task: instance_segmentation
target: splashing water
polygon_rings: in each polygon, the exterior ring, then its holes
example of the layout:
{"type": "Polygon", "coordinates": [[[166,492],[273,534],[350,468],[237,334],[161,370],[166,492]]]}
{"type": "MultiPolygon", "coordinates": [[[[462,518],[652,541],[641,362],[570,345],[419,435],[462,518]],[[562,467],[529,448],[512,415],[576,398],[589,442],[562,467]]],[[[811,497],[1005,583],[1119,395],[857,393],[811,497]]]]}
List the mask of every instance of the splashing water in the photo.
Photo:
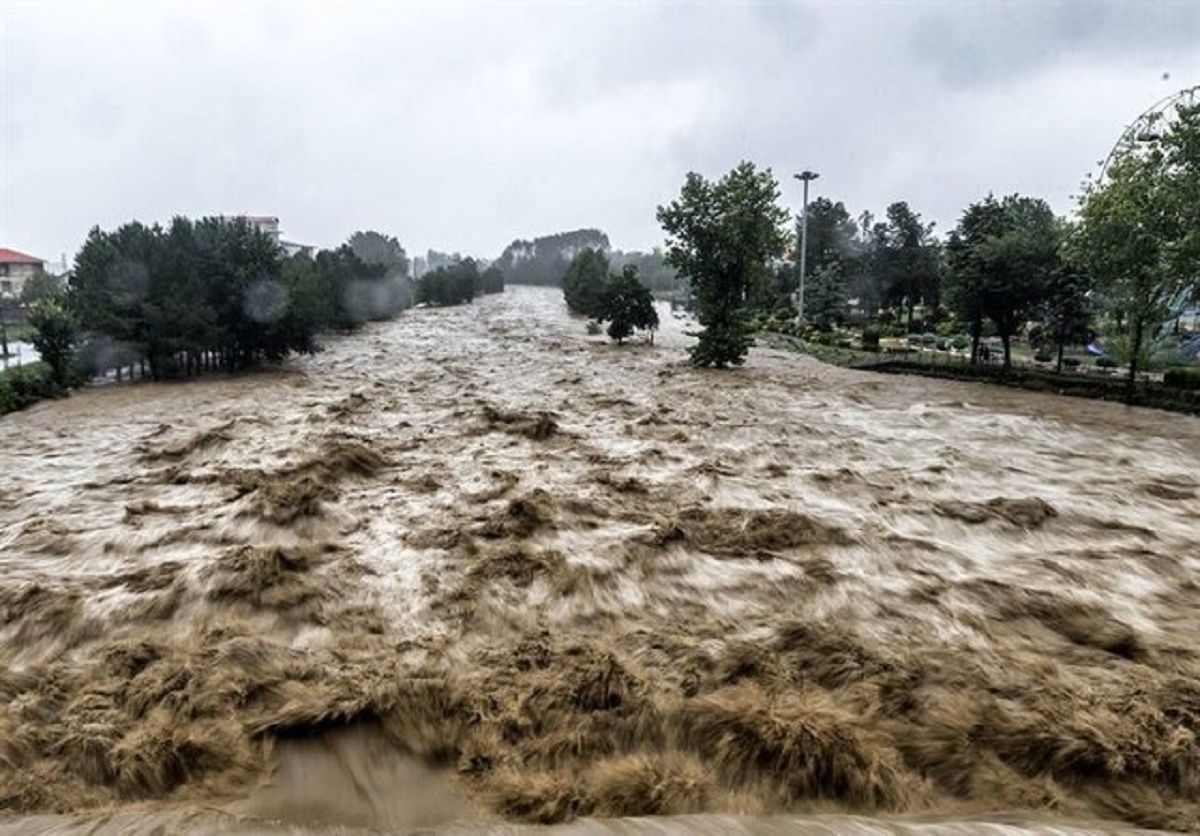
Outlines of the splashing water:
{"type": "Polygon", "coordinates": [[[685,338],[668,315],[656,345],[615,347],[587,336],[552,290],[517,288],[466,307],[412,311],[284,368],[240,377],[99,389],[3,418],[7,464],[0,472],[0,812],[3,832],[285,832],[445,826],[449,832],[522,832],[522,823],[560,824],[564,832],[1093,832],[1138,826],[1188,831],[1200,827],[1198,611],[1200,420],[1150,411],[949,382],[871,376],[763,350],[738,372],[695,371],[684,363],[685,338]]]}

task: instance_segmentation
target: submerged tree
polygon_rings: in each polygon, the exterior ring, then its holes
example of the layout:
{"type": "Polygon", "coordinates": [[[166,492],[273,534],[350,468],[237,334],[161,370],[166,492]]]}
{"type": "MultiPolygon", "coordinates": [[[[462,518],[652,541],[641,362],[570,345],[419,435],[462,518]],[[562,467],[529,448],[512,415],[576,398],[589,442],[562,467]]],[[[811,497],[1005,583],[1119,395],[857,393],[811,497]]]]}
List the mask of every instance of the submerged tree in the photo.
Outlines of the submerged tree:
{"type": "Polygon", "coordinates": [[[599,319],[603,311],[603,300],[605,288],[609,278],[609,260],[602,250],[591,248],[585,248],[572,259],[562,279],[564,298],[570,313],[599,319]]]}
{"type": "Polygon", "coordinates": [[[612,276],[604,287],[598,320],[610,322],[607,331],[609,337],[620,343],[636,330],[652,330],[658,328],[659,322],[652,291],[638,280],[636,267],[628,264],[620,274],[612,276]]]}
{"type": "Polygon", "coordinates": [[[696,173],[689,173],[678,199],[658,208],[657,217],[667,235],[666,261],[691,282],[699,321],[704,328],[690,356],[695,365],[723,367],[742,364],[753,338],[745,310],[750,289],[770,281],[769,261],[781,253],[788,237],[785,229],[788,213],[777,204],[780,189],[770,170],[758,170],[751,162],[743,162],[720,180],[712,183],[696,173]]]}

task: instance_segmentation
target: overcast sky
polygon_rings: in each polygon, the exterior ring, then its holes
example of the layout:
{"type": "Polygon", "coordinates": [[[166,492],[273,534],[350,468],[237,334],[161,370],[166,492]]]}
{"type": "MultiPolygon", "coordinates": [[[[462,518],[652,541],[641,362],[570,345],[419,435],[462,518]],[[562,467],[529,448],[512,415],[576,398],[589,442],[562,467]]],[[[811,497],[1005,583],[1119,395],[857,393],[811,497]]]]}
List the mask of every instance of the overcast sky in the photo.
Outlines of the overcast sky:
{"type": "Polygon", "coordinates": [[[286,238],[324,246],[337,244],[358,228],[395,234],[412,254],[432,248],[494,258],[510,240],[592,225],[604,229],[618,248],[647,249],[662,242],[654,208],[676,196],[689,169],[715,178],[745,158],[775,170],[788,208],[799,210],[801,188],[790,175],[807,167],[821,173],[812,193],[843,201],[854,215],[903,199],[946,233],[967,204],[991,192],[1043,196],[1059,212],[1069,211],[1080,181],[1112,147],[1125,124],[1160,97],[1200,83],[1200,2],[854,3],[726,2],[232,2],[0,0],[0,244],[51,259],[72,258],[91,226],[237,212],[279,215],[286,238]]]}

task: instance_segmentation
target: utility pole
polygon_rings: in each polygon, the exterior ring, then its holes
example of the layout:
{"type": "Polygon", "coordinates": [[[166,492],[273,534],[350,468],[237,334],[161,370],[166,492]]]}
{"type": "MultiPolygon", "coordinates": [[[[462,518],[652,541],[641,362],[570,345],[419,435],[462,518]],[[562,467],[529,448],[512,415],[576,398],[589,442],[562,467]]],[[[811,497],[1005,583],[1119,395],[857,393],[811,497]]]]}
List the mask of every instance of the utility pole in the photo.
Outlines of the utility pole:
{"type": "Polygon", "coordinates": [[[809,170],[806,170],[793,176],[803,182],[803,207],[801,221],[800,266],[798,308],[798,319],[802,324],[804,320],[804,302],[807,254],[807,220],[808,190],[809,182],[818,178],[819,174],[809,170]]]}

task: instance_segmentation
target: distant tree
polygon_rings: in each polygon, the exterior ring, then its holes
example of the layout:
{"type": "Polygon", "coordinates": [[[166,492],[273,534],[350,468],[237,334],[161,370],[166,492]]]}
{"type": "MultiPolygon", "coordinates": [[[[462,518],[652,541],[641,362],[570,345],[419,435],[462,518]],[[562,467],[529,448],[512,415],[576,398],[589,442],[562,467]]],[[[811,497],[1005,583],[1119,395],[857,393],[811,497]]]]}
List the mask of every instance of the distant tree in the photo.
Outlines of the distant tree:
{"type": "Polygon", "coordinates": [[[657,209],[657,218],[667,234],[666,260],[692,283],[699,321],[705,327],[690,355],[695,365],[721,367],[743,363],[753,337],[744,312],[750,289],[769,280],[769,261],[781,254],[787,237],[784,226],[788,213],[778,206],[779,188],[770,170],[758,170],[752,163],[743,162],[720,180],[712,183],[696,173],[689,173],[678,199],[657,209]]]}
{"type": "Polygon", "coordinates": [[[44,299],[53,299],[59,297],[64,287],[63,280],[39,268],[24,284],[20,297],[21,305],[31,306],[44,299]]]}
{"type": "Polygon", "coordinates": [[[620,271],[627,266],[637,267],[639,281],[656,293],[667,294],[678,290],[678,273],[665,262],[663,252],[658,247],[650,252],[613,250],[608,254],[613,271],[620,271]]]}
{"type": "Polygon", "coordinates": [[[884,301],[888,306],[906,307],[909,332],[915,329],[913,314],[918,303],[936,307],[939,293],[938,245],[933,233],[933,223],[923,223],[920,215],[912,210],[906,202],[895,202],[888,207],[886,224],[875,235],[880,248],[875,255],[875,268],[878,272],[884,301]]]}
{"type": "Polygon", "coordinates": [[[586,247],[572,259],[561,280],[566,304],[571,313],[592,318],[599,318],[603,311],[603,300],[605,287],[609,280],[609,260],[603,251],[586,247]]]}
{"type": "Polygon", "coordinates": [[[438,268],[421,276],[416,285],[416,298],[418,303],[440,306],[456,305],[471,302],[479,292],[480,284],[480,275],[477,264],[473,259],[467,258],[459,262],[438,268]]]}
{"type": "Polygon", "coordinates": [[[845,272],[847,268],[840,260],[834,260],[823,265],[810,274],[806,282],[804,314],[805,320],[821,331],[831,331],[844,317],[847,299],[847,280],[845,272]]]}
{"type": "Polygon", "coordinates": [[[1040,320],[1045,333],[1050,336],[1056,349],[1056,371],[1061,372],[1066,344],[1083,342],[1087,339],[1091,315],[1091,295],[1093,284],[1090,276],[1076,263],[1068,258],[1060,258],[1057,268],[1048,279],[1040,320]]]}
{"type": "Polygon", "coordinates": [[[636,267],[628,264],[620,274],[613,275],[603,289],[600,312],[597,318],[602,322],[609,321],[608,336],[619,344],[636,330],[652,330],[658,328],[659,322],[652,291],[638,280],[636,267]]]}
{"type": "Polygon", "coordinates": [[[351,235],[346,244],[364,264],[384,267],[388,276],[405,278],[409,277],[410,267],[406,252],[395,237],[372,231],[359,231],[351,235]]]}
{"type": "Polygon", "coordinates": [[[484,294],[492,294],[505,292],[505,279],[503,271],[497,265],[492,265],[483,271],[480,277],[480,292],[484,294]]]}
{"type": "Polygon", "coordinates": [[[392,317],[412,304],[412,283],[410,279],[411,265],[406,253],[396,238],[372,231],[353,233],[346,244],[362,262],[369,267],[381,269],[381,274],[371,276],[372,285],[369,290],[375,301],[375,309],[369,319],[384,319],[392,317]]]}
{"type": "Polygon", "coordinates": [[[597,229],[580,229],[541,237],[530,240],[517,240],[512,242],[495,262],[504,274],[508,284],[559,285],[565,271],[574,258],[586,248],[608,253],[611,245],[606,234],[597,229]]]}
{"type": "MultiPolygon", "coordinates": [[[[850,280],[855,271],[860,249],[857,237],[857,227],[842,202],[834,202],[826,197],[818,197],[808,204],[808,234],[804,310],[805,318],[825,331],[844,318],[845,304],[850,294],[850,280]]],[[[802,238],[797,222],[797,242],[802,238]]]]}

